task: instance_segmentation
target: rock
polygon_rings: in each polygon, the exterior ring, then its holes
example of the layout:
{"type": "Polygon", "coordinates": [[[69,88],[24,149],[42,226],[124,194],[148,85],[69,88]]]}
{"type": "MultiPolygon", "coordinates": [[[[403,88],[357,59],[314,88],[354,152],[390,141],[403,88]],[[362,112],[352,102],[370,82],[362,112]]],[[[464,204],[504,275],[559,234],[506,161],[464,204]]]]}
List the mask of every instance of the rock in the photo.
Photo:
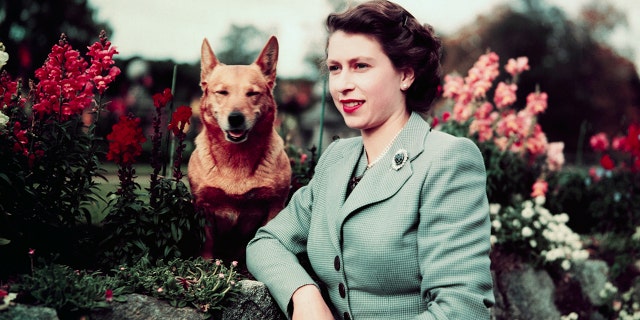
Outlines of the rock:
{"type": "Polygon", "coordinates": [[[600,292],[604,289],[606,284],[609,280],[608,279],[609,268],[605,261],[599,260],[588,260],[574,264],[574,274],[581,286],[583,294],[587,297],[592,305],[597,306],[602,306],[607,303],[606,299],[600,296],[600,292]]]}
{"type": "Polygon", "coordinates": [[[42,320],[59,320],[56,310],[46,307],[35,306],[31,306],[16,304],[0,312],[0,320],[31,320],[35,319],[42,320]]]}
{"type": "Polygon", "coordinates": [[[120,303],[114,302],[110,310],[96,310],[92,312],[90,318],[97,320],[127,319],[132,320],[166,319],[177,320],[201,320],[207,318],[207,314],[198,311],[194,308],[189,307],[177,308],[170,306],[168,302],[164,301],[148,296],[137,294],[128,294],[126,303],[120,303]]]}
{"type": "Polygon", "coordinates": [[[524,264],[521,268],[513,270],[504,271],[498,275],[497,281],[496,295],[501,294],[505,304],[509,310],[501,315],[509,315],[504,319],[537,320],[560,319],[561,315],[554,303],[554,297],[555,287],[551,278],[547,272],[543,270],[535,270],[530,264],[524,264]]]}
{"type": "MultiPolygon", "coordinates": [[[[92,310],[88,317],[93,320],[118,320],[122,319],[135,320],[152,320],[156,319],[169,320],[200,320],[209,318],[209,314],[203,313],[191,307],[177,308],[173,307],[166,301],[139,294],[130,294],[125,296],[127,301],[123,303],[114,302],[110,309],[92,310]]],[[[285,320],[286,318],[280,310],[263,283],[250,280],[243,280],[238,282],[240,293],[231,301],[227,302],[223,311],[215,314],[211,319],[224,320],[285,320]]],[[[0,320],[29,320],[33,319],[54,320],[64,319],[59,317],[54,309],[44,307],[16,304],[0,312],[0,320]]]]}
{"type": "Polygon", "coordinates": [[[242,294],[238,296],[230,303],[227,306],[223,312],[221,320],[282,320],[287,319],[281,311],[263,283],[257,281],[247,280],[242,280],[237,284],[240,286],[242,294]]]}

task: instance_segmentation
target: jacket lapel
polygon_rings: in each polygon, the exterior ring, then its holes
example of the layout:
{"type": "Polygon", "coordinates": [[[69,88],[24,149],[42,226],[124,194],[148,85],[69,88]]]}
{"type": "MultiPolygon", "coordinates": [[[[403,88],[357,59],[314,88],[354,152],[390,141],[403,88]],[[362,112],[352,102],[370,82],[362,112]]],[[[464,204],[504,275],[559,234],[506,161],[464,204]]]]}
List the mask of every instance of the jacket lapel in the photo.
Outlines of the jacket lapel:
{"type": "MultiPolygon", "coordinates": [[[[384,200],[394,195],[405,183],[409,179],[413,172],[411,163],[417,156],[423,152],[425,139],[430,129],[429,125],[416,113],[413,112],[406,126],[393,144],[382,160],[367,171],[361,180],[353,191],[343,204],[337,217],[336,225],[341,225],[346,218],[355,211],[367,205],[384,200]],[[408,159],[406,163],[396,171],[392,166],[392,160],[395,154],[402,149],[407,151],[408,159]]],[[[346,184],[351,176],[351,172],[358,159],[358,155],[356,155],[354,160],[344,162],[345,167],[349,162],[350,168],[341,174],[346,174],[347,178],[341,177],[342,200],[344,198],[346,184]]]]}

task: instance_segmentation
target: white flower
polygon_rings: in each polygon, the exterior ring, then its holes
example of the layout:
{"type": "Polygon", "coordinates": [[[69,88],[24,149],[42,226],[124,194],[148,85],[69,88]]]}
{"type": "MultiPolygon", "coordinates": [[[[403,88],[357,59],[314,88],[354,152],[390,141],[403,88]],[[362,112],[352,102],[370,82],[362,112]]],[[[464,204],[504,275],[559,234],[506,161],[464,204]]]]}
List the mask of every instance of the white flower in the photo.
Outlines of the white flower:
{"type": "Polygon", "coordinates": [[[636,241],[640,241],[640,226],[637,226],[635,230],[635,232],[632,236],[632,239],[636,241]]]}
{"type": "Polygon", "coordinates": [[[512,221],[512,225],[516,228],[522,227],[521,226],[521,222],[519,220],[515,219],[512,221]]]}
{"type": "Polygon", "coordinates": [[[535,221],[534,220],[533,225],[536,229],[540,229],[541,227],[541,223],[539,221],[535,221]]]}
{"type": "Polygon", "coordinates": [[[498,239],[495,235],[491,235],[490,238],[490,242],[492,246],[496,244],[498,240],[498,239]]]}
{"type": "Polygon", "coordinates": [[[523,237],[527,238],[533,235],[533,230],[527,226],[525,226],[522,230],[521,232],[523,237]]]}
{"type": "Polygon", "coordinates": [[[546,201],[546,200],[545,196],[539,196],[534,199],[536,205],[539,206],[543,206],[546,201]]]}
{"type": "Polygon", "coordinates": [[[9,59],[9,56],[7,52],[5,52],[5,47],[3,43],[1,41],[0,43],[0,70],[6,64],[9,59]]]}
{"type": "Polygon", "coordinates": [[[570,269],[571,265],[570,261],[568,260],[564,260],[561,264],[561,266],[563,270],[568,271],[570,269]]]}
{"type": "Polygon", "coordinates": [[[559,214],[554,217],[556,222],[561,223],[567,223],[569,221],[569,217],[566,213],[562,213],[560,214],[559,214]]]}
{"type": "Polygon", "coordinates": [[[9,59],[9,57],[8,53],[4,52],[5,51],[0,51],[0,69],[6,64],[9,59]]]}
{"type": "Polygon", "coordinates": [[[523,218],[528,219],[532,218],[534,216],[535,212],[532,207],[526,207],[522,210],[521,214],[523,218]]]}
{"type": "Polygon", "coordinates": [[[10,118],[6,115],[4,113],[0,112],[0,129],[4,129],[5,128],[7,123],[9,122],[10,118]]]}
{"type": "Polygon", "coordinates": [[[493,228],[497,231],[500,230],[501,226],[501,222],[499,220],[496,220],[492,221],[492,223],[493,228]]]}
{"type": "Polygon", "coordinates": [[[501,208],[501,206],[500,204],[496,204],[494,203],[489,205],[489,210],[490,214],[495,215],[497,215],[499,212],[501,208]]]}
{"type": "Polygon", "coordinates": [[[529,241],[530,246],[533,248],[537,247],[537,241],[532,239],[532,240],[529,241]]]}

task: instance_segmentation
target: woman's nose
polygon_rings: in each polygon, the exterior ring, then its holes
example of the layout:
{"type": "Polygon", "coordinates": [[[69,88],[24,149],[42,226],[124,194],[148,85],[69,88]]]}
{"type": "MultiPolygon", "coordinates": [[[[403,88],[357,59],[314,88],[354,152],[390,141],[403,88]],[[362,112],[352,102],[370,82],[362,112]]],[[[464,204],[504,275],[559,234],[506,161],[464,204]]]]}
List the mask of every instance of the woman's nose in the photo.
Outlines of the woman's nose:
{"type": "Polygon", "coordinates": [[[337,91],[342,92],[349,91],[354,89],[355,85],[353,81],[353,77],[351,75],[348,71],[343,71],[338,74],[330,77],[330,85],[337,91]]]}

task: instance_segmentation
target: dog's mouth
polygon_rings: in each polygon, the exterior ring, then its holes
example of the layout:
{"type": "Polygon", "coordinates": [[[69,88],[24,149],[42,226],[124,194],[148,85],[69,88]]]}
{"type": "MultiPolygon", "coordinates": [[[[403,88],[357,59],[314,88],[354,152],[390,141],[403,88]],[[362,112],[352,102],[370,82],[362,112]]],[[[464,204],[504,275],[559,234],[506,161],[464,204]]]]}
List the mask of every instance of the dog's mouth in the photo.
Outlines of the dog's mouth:
{"type": "Polygon", "coordinates": [[[226,132],[225,130],[227,140],[233,143],[239,143],[243,142],[247,139],[249,131],[247,130],[227,130],[226,132]]]}

